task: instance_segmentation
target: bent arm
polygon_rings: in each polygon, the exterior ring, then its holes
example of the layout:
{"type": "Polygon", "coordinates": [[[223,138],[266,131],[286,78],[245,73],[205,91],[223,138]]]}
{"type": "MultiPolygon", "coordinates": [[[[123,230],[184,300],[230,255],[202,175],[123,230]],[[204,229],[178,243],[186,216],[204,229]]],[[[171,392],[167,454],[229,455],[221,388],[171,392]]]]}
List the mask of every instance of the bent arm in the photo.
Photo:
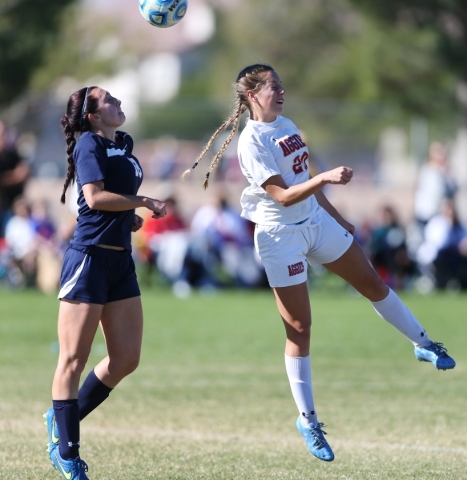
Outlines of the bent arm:
{"type": "Polygon", "coordinates": [[[300,184],[295,185],[288,187],[283,179],[282,175],[274,175],[264,182],[262,186],[269,195],[280,204],[286,207],[294,205],[318,192],[327,184],[340,184],[345,185],[352,179],[353,171],[351,168],[342,166],[330,171],[321,173],[300,184]]]}
{"type": "Polygon", "coordinates": [[[154,212],[153,217],[158,218],[165,215],[165,203],[149,197],[136,195],[127,195],[115,193],[104,190],[104,181],[93,182],[83,185],[83,192],[86,202],[91,209],[98,210],[111,211],[115,212],[135,209],[141,207],[145,207],[154,212]]]}

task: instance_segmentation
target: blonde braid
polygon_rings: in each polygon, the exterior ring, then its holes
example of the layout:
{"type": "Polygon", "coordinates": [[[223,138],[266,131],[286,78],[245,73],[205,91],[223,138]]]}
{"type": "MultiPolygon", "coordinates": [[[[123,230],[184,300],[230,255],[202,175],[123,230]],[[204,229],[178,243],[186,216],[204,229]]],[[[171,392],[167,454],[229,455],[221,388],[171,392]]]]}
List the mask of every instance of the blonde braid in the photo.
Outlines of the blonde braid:
{"type": "Polygon", "coordinates": [[[247,91],[257,91],[262,88],[265,82],[264,73],[270,71],[274,72],[274,70],[270,65],[264,64],[255,64],[245,67],[238,75],[235,83],[236,97],[236,105],[233,112],[221,125],[214,133],[192,167],[184,172],[181,177],[183,179],[194,169],[196,168],[199,162],[206,154],[219,134],[230,125],[232,124],[232,129],[228,137],[220,149],[214,157],[206,174],[203,186],[205,190],[208,187],[209,177],[211,173],[217,166],[222,156],[231,142],[238,129],[241,115],[248,110],[251,112],[247,91]]]}
{"type": "Polygon", "coordinates": [[[222,155],[232,140],[238,128],[239,121],[241,116],[247,109],[247,107],[241,103],[240,99],[237,98],[237,104],[234,111],[218,128],[211,137],[191,168],[186,170],[181,177],[182,180],[186,178],[190,172],[196,168],[201,159],[205,156],[220,133],[224,130],[231,124],[233,124],[232,130],[229,136],[213,159],[206,175],[205,181],[203,184],[204,189],[206,189],[208,185],[208,181],[210,174],[218,164],[222,155]]]}
{"type": "Polygon", "coordinates": [[[203,183],[203,187],[205,191],[208,187],[209,177],[211,172],[216,168],[219,163],[222,156],[231,142],[236,133],[237,132],[241,116],[247,109],[246,105],[239,104],[238,108],[233,117],[231,117],[232,129],[228,137],[225,141],[221,148],[218,152],[214,157],[208,170],[205,177],[205,181],[203,183]]]}

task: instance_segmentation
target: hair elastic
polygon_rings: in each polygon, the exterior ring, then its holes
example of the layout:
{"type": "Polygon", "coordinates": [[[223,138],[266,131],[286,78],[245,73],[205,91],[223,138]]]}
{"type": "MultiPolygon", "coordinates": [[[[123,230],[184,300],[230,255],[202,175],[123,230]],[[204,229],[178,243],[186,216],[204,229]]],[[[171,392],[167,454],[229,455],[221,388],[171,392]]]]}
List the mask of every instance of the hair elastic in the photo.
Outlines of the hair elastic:
{"type": "Polygon", "coordinates": [[[91,87],[87,87],[86,90],[83,103],[80,120],[80,127],[82,126],[84,115],[85,117],[87,107],[87,103],[88,95],[90,88],[91,87]]]}

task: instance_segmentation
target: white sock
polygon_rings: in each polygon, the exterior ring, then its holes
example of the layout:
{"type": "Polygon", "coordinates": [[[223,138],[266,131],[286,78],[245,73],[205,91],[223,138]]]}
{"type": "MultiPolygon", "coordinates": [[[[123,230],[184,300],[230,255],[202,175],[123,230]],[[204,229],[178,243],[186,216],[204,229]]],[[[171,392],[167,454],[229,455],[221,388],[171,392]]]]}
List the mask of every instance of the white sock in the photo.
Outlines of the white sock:
{"type": "Polygon", "coordinates": [[[303,425],[318,424],[318,419],[314,407],[311,380],[311,369],[310,356],[304,357],[291,357],[285,354],[285,362],[287,375],[289,380],[294,400],[300,413],[303,425]]]}
{"type": "Polygon", "coordinates": [[[381,301],[377,302],[371,302],[378,315],[391,324],[411,341],[416,347],[425,347],[430,343],[430,339],[424,329],[415,317],[410,311],[402,302],[396,293],[391,289],[389,289],[389,293],[387,297],[381,301]]]}

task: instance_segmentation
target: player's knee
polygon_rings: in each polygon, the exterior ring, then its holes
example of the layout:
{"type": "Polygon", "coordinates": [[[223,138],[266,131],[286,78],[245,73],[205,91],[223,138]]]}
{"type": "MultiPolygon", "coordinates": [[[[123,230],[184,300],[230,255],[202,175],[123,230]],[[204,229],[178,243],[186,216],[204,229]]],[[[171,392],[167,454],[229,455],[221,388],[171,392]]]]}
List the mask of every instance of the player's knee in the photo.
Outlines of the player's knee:
{"type": "Polygon", "coordinates": [[[85,368],[87,361],[87,356],[85,357],[70,357],[60,361],[58,368],[61,369],[62,373],[63,374],[70,377],[78,376],[79,377],[83,372],[85,368]]]}
{"type": "Polygon", "coordinates": [[[288,329],[288,338],[293,341],[297,345],[302,346],[309,345],[311,331],[311,327],[310,323],[297,323],[293,329],[288,329]]]}
{"type": "Polygon", "coordinates": [[[139,366],[140,358],[139,356],[132,358],[127,362],[126,369],[126,375],[130,375],[129,374],[134,372],[138,367],[139,366]]]}
{"type": "Polygon", "coordinates": [[[139,365],[140,359],[140,354],[134,354],[123,357],[123,355],[116,360],[110,358],[108,367],[111,374],[116,376],[122,378],[132,373],[136,370],[139,365]]]}

